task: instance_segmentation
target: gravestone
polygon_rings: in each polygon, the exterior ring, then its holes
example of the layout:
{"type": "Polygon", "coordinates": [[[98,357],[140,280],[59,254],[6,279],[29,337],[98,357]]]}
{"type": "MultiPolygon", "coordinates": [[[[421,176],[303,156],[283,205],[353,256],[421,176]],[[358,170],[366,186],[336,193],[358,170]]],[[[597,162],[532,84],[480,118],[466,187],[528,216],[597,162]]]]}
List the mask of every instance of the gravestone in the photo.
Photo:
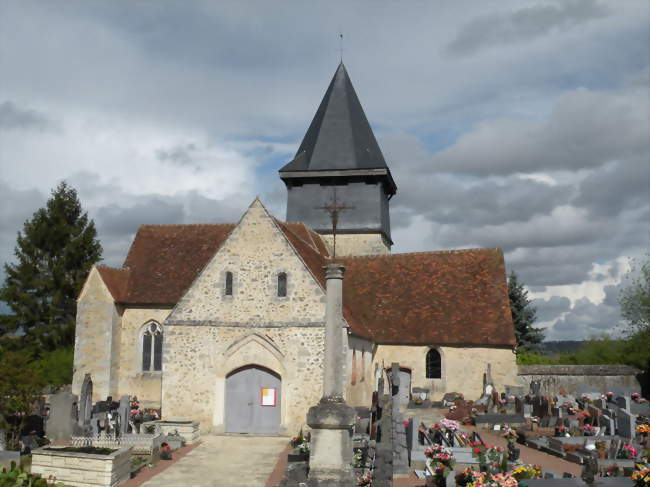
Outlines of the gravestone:
{"type": "Polygon", "coordinates": [[[530,390],[530,395],[535,396],[540,396],[541,384],[539,381],[531,381],[529,388],[530,390]]]}
{"type": "Polygon", "coordinates": [[[122,435],[128,433],[131,406],[130,408],[130,396],[121,396],[119,404],[118,412],[120,419],[120,434],[122,435]]]}
{"type": "Polygon", "coordinates": [[[78,427],[74,434],[87,435],[91,433],[91,429],[90,425],[92,414],[93,405],[92,403],[93,385],[90,374],[85,374],[80,393],[78,405],[78,427]]]}
{"type": "Polygon", "coordinates": [[[50,401],[50,409],[48,418],[46,424],[46,434],[51,441],[69,441],[71,436],[76,433],[77,415],[77,396],[73,394],[68,390],[63,390],[51,396],[50,401]]]}
{"type": "Polygon", "coordinates": [[[618,396],[616,399],[616,403],[619,408],[625,410],[629,412],[630,410],[630,406],[631,398],[626,396],[618,396]]]}
{"type": "Polygon", "coordinates": [[[505,392],[507,396],[523,396],[525,392],[523,386],[512,386],[506,385],[505,388],[505,392]]]}
{"type": "Polygon", "coordinates": [[[636,434],[635,430],[636,426],[636,416],[630,413],[623,409],[619,409],[617,417],[617,429],[619,435],[625,438],[633,438],[636,434]]]}
{"type": "Polygon", "coordinates": [[[523,404],[523,415],[525,418],[529,418],[532,416],[533,406],[530,404],[525,404],[527,403],[523,404]]]}
{"type": "Polygon", "coordinates": [[[524,410],[524,403],[520,397],[515,397],[515,412],[519,414],[523,414],[524,410]]]}

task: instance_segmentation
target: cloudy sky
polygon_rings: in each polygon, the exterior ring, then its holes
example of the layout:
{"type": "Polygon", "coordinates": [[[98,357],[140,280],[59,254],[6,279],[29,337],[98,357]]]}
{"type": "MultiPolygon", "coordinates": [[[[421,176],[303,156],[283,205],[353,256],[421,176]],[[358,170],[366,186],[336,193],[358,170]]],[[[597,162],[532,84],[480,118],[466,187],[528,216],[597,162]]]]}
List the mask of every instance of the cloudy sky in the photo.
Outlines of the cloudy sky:
{"type": "Polygon", "coordinates": [[[400,2],[74,1],[0,0],[0,262],[11,262],[16,233],[63,178],[78,189],[83,204],[98,226],[107,265],[120,265],[139,223],[235,222],[256,194],[278,216],[284,219],[286,194],[276,170],[292,158],[339,61],[339,31],[344,35],[344,61],[399,188],[391,206],[395,252],[477,247],[503,247],[507,265],[528,285],[549,339],[578,339],[605,332],[619,334],[618,292],[632,258],[642,256],[650,246],[650,4],[645,0],[552,0],[400,2]]]}

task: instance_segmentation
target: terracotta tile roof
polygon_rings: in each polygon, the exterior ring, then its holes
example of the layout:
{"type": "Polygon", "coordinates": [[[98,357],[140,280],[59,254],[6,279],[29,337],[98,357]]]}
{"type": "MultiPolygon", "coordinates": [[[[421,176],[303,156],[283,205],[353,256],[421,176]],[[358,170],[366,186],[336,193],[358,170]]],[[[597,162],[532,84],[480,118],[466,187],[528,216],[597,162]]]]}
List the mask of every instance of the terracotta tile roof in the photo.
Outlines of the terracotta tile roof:
{"type": "MultiPolygon", "coordinates": [[[[507,292],[503,255],[500,249],[462,250],[345,258],[339,259],[346,267],[344,283],[344,316],[353,334],[371,339],[378,343],[472,345],[513,345],[515,341],[507,292]]],[[[116,301],[124,304],[175,305],[234,228],[235,224],[206,224],[202,225],[142,225],[138,231],[122,269],[98,266],[99,271],[116,301]]],[[[324,267],[330,256],[322,238],[302,223],[288,223],[274,220],[320,285],[325,288],[324,267]]]]}
{"type": "Polygon", "coordinates": [[[473,249],[467,250],[447,251],[346,258],[340,259],[346,267],[344,283],[344,303],[353,307],[355,315],[371,328],[374,341],[379,343],[424,344],[514,345],[515,341],[509,303],[503,254],[500,249],[473,249]]]}

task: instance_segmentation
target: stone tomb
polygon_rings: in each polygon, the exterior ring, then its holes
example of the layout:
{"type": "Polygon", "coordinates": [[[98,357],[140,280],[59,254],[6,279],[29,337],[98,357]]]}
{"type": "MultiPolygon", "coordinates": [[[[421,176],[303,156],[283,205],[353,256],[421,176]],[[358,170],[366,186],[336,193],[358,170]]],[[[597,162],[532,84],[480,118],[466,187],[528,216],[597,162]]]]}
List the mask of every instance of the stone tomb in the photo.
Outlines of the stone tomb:
{"type": "Polygon", "coordinates": [[[35,449],[32,453],[32,461],[31,472],[46,478],[53,476],[60,482],[77,487],[115,487],[125,482],[130,478],[131,468],[131,448],[122,448],[114,451],[108,455],[93,454],[62,451],[52,447],[35,449]]]}

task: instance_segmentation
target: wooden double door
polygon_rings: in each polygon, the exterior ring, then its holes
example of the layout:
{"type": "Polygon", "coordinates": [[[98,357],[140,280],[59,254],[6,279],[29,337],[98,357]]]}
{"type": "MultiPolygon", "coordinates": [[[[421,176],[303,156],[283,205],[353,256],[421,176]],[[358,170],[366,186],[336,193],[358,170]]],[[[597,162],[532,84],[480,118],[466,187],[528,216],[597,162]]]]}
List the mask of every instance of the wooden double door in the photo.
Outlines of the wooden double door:
{"type": "Polygon", "coordinates": [[[236,370],[229,374],[226,379],[225,398],[225,431],[229,433],[278,434],[281,420],[281,377],[269,370],[255,365],[249,365],[236,370]]]}

